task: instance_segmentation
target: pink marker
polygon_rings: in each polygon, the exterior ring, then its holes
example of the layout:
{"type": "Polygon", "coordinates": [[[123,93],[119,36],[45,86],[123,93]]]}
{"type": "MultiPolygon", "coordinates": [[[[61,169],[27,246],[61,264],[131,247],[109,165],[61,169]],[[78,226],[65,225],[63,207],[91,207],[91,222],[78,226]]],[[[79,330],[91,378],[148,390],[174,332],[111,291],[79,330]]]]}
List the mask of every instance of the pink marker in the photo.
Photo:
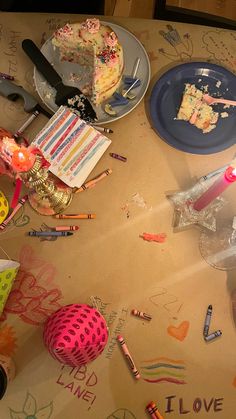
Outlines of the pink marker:
{"type": "Polygon", "coordinates": [[[226,170],[210,187],[210,188],[203,193],[195,202],[193,205],[193,209],[197,211],[200,211],[208,205],[217,197],[230,185],[234,182],[236,181],[236,170],[235,168],[230,166],[226,170]]]}
{"type": "Polygon", "coordinates": [[[139,311],[135,309],[134,308],[131,312],[133,315],[144,319],[148,321],[149,321],[153,318],[150,315],[145,313],[141,311],[139,311]]]}
{"type": "Polygon", "coordinates": [[[129,366],[132,372],[132,373],[136,379],[140,379],[141,377],[139,372],[136,367],[128,349],[123,337],[120,335],[118,335],[117,338],[121,346],[121,348],[127,360],[129,366]]]}

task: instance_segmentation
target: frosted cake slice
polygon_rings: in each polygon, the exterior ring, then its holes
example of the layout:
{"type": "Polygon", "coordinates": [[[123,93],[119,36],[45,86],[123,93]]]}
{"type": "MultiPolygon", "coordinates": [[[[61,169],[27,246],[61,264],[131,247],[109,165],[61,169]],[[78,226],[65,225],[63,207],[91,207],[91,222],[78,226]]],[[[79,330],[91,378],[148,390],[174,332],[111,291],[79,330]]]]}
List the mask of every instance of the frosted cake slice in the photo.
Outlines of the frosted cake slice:
{"type": "Polygon", "coordinates": [[[188,121],[199,129],[204,133],[208,133],[215,128],[219,117],[219,114],[213,110],[211,106],[203,102],[203,92],[195,87],[197,86],[192,84],[186,83],[181,103],[176,119],[188,121]]]}

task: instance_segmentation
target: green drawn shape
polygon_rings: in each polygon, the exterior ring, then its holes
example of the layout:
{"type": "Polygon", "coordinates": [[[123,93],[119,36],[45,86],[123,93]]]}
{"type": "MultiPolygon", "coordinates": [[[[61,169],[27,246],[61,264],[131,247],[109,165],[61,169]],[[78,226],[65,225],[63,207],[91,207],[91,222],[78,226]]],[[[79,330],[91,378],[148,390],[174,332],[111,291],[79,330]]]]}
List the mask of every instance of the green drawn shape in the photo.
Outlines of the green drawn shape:
{"type": "Polygon", "coordinates": [[[145,371],[144,374],[144,375],[149,376],[166,375],[175,377],[180,378],[185,378],[185,375],[184,374],[180,374],[164,370],[164,371],[149,372],[145,371]]]}
{"type": "Polygon", "coordinates": [[[11,419],[48,419],[50,418],[53,411],[53,402],[51,402],[47,405],[39,409],[37,407],[37,403],[35,398],[29,393],[27,393],[23,406],[22,411],[14,411],[14,410],[10,408],[10,415],[11,419]]]}
{"type": "Polygon", "coordinates": [[[106,419],[136,419],[136,417],[132,412],[125,408],[122,408],[118,409],[109,415],[106,419]]]}

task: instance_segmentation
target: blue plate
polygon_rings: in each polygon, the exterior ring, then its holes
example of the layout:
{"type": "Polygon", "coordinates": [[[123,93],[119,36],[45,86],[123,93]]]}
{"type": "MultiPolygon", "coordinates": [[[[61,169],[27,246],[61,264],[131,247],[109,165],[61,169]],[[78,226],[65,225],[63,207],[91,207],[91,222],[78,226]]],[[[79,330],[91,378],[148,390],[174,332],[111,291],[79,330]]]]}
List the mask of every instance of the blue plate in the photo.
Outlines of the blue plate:
{"type": "Polygon", "coordinates": [[[150,102],[150,114],[153,128],[164,141],[175,148],[189,153],[198,154],[209,154],[219,152],[232,146],[236,141],[236,107],[232,106],[224,110],[222,103],[213,105],[215,111],[220,112],[226,112],[230,115],[225,118],[219,117],[216,127],[211,132],[204,134],[196,127],[185,121],[175,120],[182,99],[185,83],[195,84],[196,87],[202,90],[204,86],[208,86],[208,92],[211,96],[218,97],[222,97],[232,100],[236,100],[236,76],[231,72],[220,66],[205,62],[191,62],[176,66],[165,73],[155,84],[151,93],[150,102]]]}

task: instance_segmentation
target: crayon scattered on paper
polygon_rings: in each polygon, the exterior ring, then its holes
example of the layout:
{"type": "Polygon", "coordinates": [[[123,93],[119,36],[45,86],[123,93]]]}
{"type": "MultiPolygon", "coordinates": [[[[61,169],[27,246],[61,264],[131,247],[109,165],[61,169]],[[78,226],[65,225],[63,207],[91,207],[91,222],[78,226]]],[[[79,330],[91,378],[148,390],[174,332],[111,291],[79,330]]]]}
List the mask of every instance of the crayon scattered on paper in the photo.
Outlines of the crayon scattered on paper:
{"type": "Polygon", "coordinates": [[[127,160],[127,158],[118,154],[114,153],[109,153],[110,156],[121,161],[126,162],[127,160]]]}
{"type": "Polygon", "coordinates": [[[89,189],[95,186],[97,182],[98,182],[103,179],[107,176],[112,173],[112,169],[106,169],[106,170],[94,178],[88,181],[81,185],[81,187],[75,189],[75,193],[78,193],[83,191],[87,189],[89,189]]]}
{"type": "Polygon", "coordinates": [[[156,405],[152,400],[146,407],[147,412],[148,412],[151,417],[151,418],[156,419],[164,419],[163,417],[158,410],[157,406],[156,405]]]}
{"type": "Polygon", "coordinates": [[[120,345],[125,357],[126,357],[129,367],[132,373],[136,379],[140,379],[140,374],[136,367],[132,358],[129,351],[124,339],[120,334],[119,336],[118,334],[117,339],[120,345]]]}
{"type": "Polygon", "coordinates": [[[220,330],[218,330],[212,333],[207,336],[204,337],[205,341],[211,341],[221,336],[222,335],[222,331],[220,330]]]}
{"type": "Polygon", "coordinates": [[[90,213],[88,214],[57,214],[56,213],[55,218],[60,219],[94,219],[96,218],[96,214],[92,214],[90,213]]]}
{"type": "Polygon", "coordinates": [[[148,321],[149,321],[153,318],[150,315],[145,313],[141,311],[139,311],[136,309],[132,309],[131,313],[132,313],[134,316],[139,317],[148,321]]]}

